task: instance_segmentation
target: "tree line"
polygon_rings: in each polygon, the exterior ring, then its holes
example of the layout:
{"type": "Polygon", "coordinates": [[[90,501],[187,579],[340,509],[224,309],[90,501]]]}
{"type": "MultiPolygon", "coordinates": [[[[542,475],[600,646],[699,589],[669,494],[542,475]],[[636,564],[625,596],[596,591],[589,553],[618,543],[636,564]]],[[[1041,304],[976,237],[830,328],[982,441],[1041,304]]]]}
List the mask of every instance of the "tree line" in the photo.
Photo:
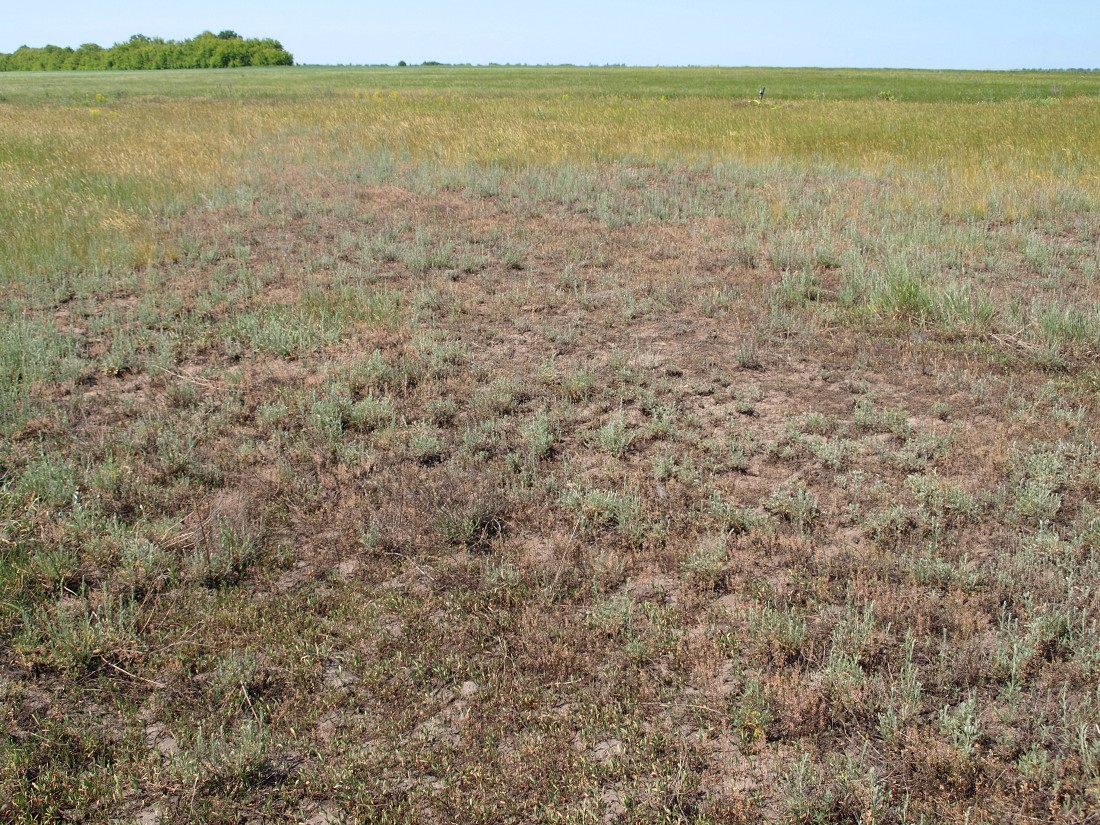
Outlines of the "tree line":
{"type": "Polygon", "coordinates": [[[177,41],[136,35],[107,49],[93,43],[84,44],[77,49],[48,45],[44,47],[21,47],[11,54],[0,53],[0,71],[117,70],[219,68],[258,66],[293,65],[293,57],[276,39],[245,38],[233,31],[227,30],[217,34],[207,31],[187,40],[177,41]]]}

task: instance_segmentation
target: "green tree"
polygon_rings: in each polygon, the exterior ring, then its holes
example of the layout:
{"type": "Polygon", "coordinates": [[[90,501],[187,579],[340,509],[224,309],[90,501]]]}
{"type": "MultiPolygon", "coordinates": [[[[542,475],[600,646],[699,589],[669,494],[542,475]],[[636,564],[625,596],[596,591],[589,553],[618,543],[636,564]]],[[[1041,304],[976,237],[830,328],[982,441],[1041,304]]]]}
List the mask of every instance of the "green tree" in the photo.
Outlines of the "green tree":
{"type": "Polygon", "coordinates": [[[293,57],[277,39],[245,39],[232,30],[224,30],[216,34],[206,31],[188,40],[173,41],[136,34],[126,41],[105,49],[94,43],[82,44],[78,50],[50,45],[38,48],[22,46],[11,54],[0,54],[0,71],[48,71],[65,70],[219,68],[232,67],[293,65],[293,57]]]}

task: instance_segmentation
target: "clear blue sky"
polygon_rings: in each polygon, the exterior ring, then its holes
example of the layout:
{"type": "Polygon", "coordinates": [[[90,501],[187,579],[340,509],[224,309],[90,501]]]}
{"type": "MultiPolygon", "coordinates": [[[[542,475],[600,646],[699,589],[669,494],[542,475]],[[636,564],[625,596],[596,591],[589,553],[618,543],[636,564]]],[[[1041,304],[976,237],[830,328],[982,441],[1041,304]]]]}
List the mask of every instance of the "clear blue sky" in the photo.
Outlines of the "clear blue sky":
{"type": "Polygon", "coordinates": [[[300,63],[492,62],[658,65],[715,65],[967,68],[1091,68],[1100,66],[1100,0],[728,0],[566,0],[554,3],[528,3],[505,0],[355,2],[351,0],[243,0],[194,0],[163,4],[145,0],[63,1],[6,0],[0,20],[0,52],[9,52],[24,44],[76,46],[91,41],[107,47],[136,33],[181,40],[205,30],[233,29],[246,36],[269,36],[280,40],[300,63]]]}

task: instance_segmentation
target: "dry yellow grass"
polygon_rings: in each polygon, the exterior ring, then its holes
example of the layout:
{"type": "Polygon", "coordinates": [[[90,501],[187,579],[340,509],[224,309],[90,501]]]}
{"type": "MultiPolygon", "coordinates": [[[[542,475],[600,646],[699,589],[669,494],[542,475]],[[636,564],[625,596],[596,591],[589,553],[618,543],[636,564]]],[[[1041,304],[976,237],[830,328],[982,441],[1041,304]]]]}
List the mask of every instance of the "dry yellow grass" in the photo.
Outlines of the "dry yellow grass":
{"type": "Polygon", "coordinates": [[[472,163],[517,165],[590,164],[621,160],[689,165],[734,162],[848,169],[900,182],[901,197],[953,215],[1007,220],[1046,213],[1064,199],[1094,203],[1100,191],[1100,103],[1094,99],[981,103],[908,103],[877,101],[794,101],[761,106],[720,98],[635,99],[610,96],[537,100],[525,95],[460,96],[390,91],[327,97],[314,100],[275,102],[188,100],[95,100],[93,106],[2,104],[0,182],[8,196],[0,214],[5,231],[0,247],[8,279],[20,272],[150,261],[153,255],[156,215],[238,182],[252,164],[268,169],[273,158],[292,161],[345,160],[386,149],[397,156],[452,165],[472,163]]]}

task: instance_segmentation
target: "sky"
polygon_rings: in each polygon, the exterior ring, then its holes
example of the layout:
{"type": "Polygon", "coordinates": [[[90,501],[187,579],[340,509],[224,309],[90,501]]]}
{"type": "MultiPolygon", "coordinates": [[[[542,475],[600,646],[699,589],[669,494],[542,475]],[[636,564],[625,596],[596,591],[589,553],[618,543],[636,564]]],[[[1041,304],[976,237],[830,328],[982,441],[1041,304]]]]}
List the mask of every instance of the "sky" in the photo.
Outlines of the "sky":
{"type": "Polygon", "coordinates": [[[299,64],[394,64],[398,62],[576,64],[869,67],[980,69],[1100,67],[1100,0],[818,0],[563,0],[554,4],[503,0],[355,2],[351,0],[243,0],[197,0],[165,4],[134,0],[5,2],[0,21],[0,52],[49,44],[75,47],[90,41],[106,47],[137,34],[183,40],[205,30],[231,29],[247,37],[273,37],[292,53],[299,64]]]}

